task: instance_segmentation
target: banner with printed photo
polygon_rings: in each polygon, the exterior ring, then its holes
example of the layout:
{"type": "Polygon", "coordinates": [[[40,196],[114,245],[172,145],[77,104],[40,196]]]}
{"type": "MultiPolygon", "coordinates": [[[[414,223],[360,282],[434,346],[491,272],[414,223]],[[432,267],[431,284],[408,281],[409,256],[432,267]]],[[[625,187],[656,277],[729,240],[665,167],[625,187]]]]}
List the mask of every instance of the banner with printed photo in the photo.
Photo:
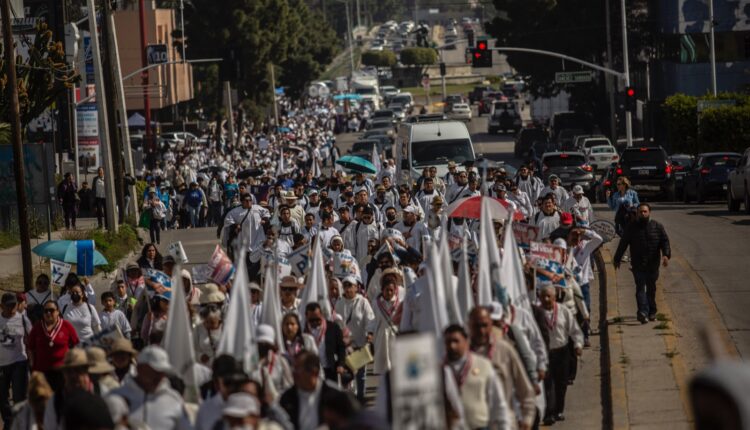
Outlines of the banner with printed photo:
{"type": "Polygon", "coordinates": [[[334,276],[340,279],[352,275],[362,280],[360,268],[356,259],[350,254],[346,252],[333,253],[333,272],[334,276]]]}
{"type": "Polygon", "coordinates": [[[291,268],[291,273],[297,277],[301,277],[305,275],[309,266],[310,262],[310,244],[307,244],[287,255],[287,259],[291,268]]]}
{"type": "Polygon", "coordinates": [[[515,238],[518,245],[528,252],[531,242],[535,242],[539,237],[539,227],[528,224],[518,223],[514,222],[512,225],[515,238]]]}
{"type": "Polygon", "coordinates": [[[536,272],[535,284],[552,281],[556,286],[563,287],[567,286],[565,281],[563,264],[565,256],[565,249],[549,244],[538,242],[530,242],[530,260],[536,272]]]}
{"type": "Polygon", "coordinates": [[[226,285],[235,273],[235,268],[231,260],[219,245],[217,245],[207,265],[210,270],[209,278],[220,285],[226,285]]]}

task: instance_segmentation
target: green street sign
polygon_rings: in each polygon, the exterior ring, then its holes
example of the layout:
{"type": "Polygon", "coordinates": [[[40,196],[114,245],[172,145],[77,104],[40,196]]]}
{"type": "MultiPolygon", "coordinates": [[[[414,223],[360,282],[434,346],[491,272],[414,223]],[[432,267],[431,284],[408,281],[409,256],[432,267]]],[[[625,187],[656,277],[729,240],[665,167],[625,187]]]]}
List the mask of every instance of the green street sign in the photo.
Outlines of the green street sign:
{"type": "Polygon", "coordinates": [[[589,71],[578,71],[574,72],[555,72],[555,82],[560,84],[579,83],[584,83],[592,81],[592,73],[589,71]]]}

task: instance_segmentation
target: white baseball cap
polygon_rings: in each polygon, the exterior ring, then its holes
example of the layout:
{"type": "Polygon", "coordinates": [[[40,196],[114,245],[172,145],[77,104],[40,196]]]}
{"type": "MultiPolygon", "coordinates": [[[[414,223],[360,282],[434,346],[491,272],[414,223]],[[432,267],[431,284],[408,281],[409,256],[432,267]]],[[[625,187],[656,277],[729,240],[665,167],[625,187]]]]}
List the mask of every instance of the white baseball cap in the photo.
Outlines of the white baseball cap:
{"type": "Polygon", "coordinates": [[[257,343],[267,343],[273,345],[276,343],[275,338],[275,332],[274,328],[269,325],[265,324],[260,324],[257,328],[257,343]]]}
{"type": "Polygon", "coordinates": [[[499,321],[503,319],[504,314],[504,310],[502,305],[498,301],[493,301],[488,307],[490,312],[490,316],[491,320],[495,321],[499,321]]]}
{"type": "Polygon", "coordinates": [[[159,372],[165,373],[169,373],[173,370],[169,361],[167,352],[159,346],[152,345],[145,348],[138,354],[137,359],[138,364],[146,365],[159,372]]]}
{"type": "Polygon", "coordinates": [[[255,397],[248,393],[243,392],[239,392],[230,395],[227,400],[222,410],[222,414],[225,416],[235,418],[244,418],[250,416],[260,416],[260,406],[258,401],[255,397]]]}
{"type": "Polygon", "coordinates": [[[572,193],[575,194],[584,194],[584,191],[581,185],[575,185],[572,189],[572,193]]]}

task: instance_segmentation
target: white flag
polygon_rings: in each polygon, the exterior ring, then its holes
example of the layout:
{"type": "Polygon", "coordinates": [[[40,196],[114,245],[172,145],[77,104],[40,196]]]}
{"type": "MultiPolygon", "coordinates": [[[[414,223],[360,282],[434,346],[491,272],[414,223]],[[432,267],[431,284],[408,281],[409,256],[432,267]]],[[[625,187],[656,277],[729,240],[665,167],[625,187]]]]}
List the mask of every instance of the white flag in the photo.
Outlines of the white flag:
{"type": "Polygon", "coordinates": [[[377,151],[377,144],[375,144],[372,149],[371,160],[372,163],[375,168],[376,172],[376,176],[380,171],[382,166],[382,162],[379,155],[377,151]]]}
{"type": "Polygon", "coordinates": [[[501,262],[501,284],[504,288],[509,298],[511,304],[531,311],[531,306],[526,288],[526,282],[525,278],[519,250],[513,230],[513,216],[511,215],[506,222],[503,247],[504,253],[501,262]]]}
{"type": "Polygon", "coordinates": [[[216,355],[226,354],[231,355],[243,364],[245,371],[249,373],[253,371],[257,363],[257,347],[254,337],[255,329],[250,309],[251,303],[247,275],[245,246],[240,251],[238,260],[239,262],[231,292],[229,307],[224,320],[224,325],[217,349],[216,355]]]}
{"type": "Polygon", "coordinates": [[[281,331],[281,323],[283,318],[281,310],[280,293],[278,286],[277,277],[274,276],[275,265],[269,263],[264,274],[264,288],[261,312],[260,323],[268,325],[274,328],[277,343],[280,348],[283,344],[283,335],[281,331]]]}
{"type": "MultiPolygon", "coordinates": [[[[187,308],[186,294],[183,285],[182,276],[175,276],[172,289],[171,303],[169,307],[167,323],[164,335],[164,348],[168,355],[170,363],[177,375],[185,375],[186,385],[196,387],[194,365],[196,361],[193,345],[191,324],[187,308]]],[[[177,265],[174,273],[181,274],[181,266],[177,265]]]]}
{"type": "Polygon", "coordinates": [[[440,263],[443,270],[443,274],[447,315],[448,319],[451,324],[459,324],[463,325],[464,316],[459,311],[457,295],[456,291],[457,283],[453,273],[453,263],[449,247],[449,236],[447,233],[447,223],[444,217],[441,229],[442,233],[439,248],[440,263]]]}
{"type": "Polygon", "coordinates": [[[285,174],[285,165],[284,154],[283,149],[280,149],[280,153],[279,162],[278,162],[276,175],[277,177],[283,174],[285,174]]]}
{"type": "Polygon", "coordinates": [[[493,293],[498,294],[501,292],[500,276],[500,257],[494,230],[490,204],[490,198],[483,197],[481,205],[480,234],[480,239],[478,269],[479,270],[477,288],[478,290],[477,305],[484,306],[489,306],[493,300],[493,293]]]}
{"type": "Polygon", "coordinates": [[[429,296],[430,310],[432,314],[433,330],[439,338],[443,335],[442,331],[449,325],[445,295],[445,277],[441,265],[441,259],[436,248],[432,246],[429,250],[427,275],[428,281],[428,286],[425,290],[429,296]]]}
{"type": "Polygon", "coordinates": [[[462,249],[459,267],[458,278],[458,286],[457,297],[459,312],[464,319],[468,318],[469,313],[474,306],[474,301],[471,280],[471,274],[469,262],[468,243],[466,235],[464,233],[462,240],[462,249]]]}
{"type": "MultiPolygon", "coordinates": [[[[305,307],[310,303],[316,302],[320,305],[322,314],[326,320],[330,319],[332,311],[328,295],[327,280],[324,266],[322,250],[320,246],[320,239],[319,237],[314,240],[313,247],[313,252],[311,269],[307,277],[306,284],[302,292],[300,304],[300,313],[304,314],[305,307]]],[[[300,316],[302,326],[304,327],[304,315],[300,316]]]]}

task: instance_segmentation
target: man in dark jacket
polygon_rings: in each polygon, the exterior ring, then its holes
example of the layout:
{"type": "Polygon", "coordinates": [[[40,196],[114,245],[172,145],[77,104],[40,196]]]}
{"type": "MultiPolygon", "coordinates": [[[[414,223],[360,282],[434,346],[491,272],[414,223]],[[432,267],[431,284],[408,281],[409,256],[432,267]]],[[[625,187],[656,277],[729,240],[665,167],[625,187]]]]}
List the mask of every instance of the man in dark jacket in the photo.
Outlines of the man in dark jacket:
{"type": "Polygon", "coordinates": [[[619,243],[614,259],[614,267],[618,270],[622,258],[627,248],[630,247],[630,257],[633,274],[636,286],[636,298],[638,306],[637,318],[644,325],[648,320],[655,321],[657,309],[655,299],[656,282],[659,275],[659,264],[667,267],[671,254],[669,239],[663,226],[658,222],[650,219],[651,207],[646,203],[641,203],[638,207],[637,219],[627,226],[619,243]]]}
{"type": "Polygon", "coordinates": [[[294,385],[281,395],[278,403],[287,413],[295,429],[313,429],[318,427],[322,424],[331,424],[325,422],[323,410],[327,399],[334,398],[344,400],[356,409],[357,401],[350,396],[342,392],[327,382],[320,380],[319,371],[321,364],[319,357],[315,353],[308,351],[303,351],[295,356],[293,373],[294,385]]]}
{"type": "Polygon", "coordinates": [[[63,209],[65,225],[66,229],[76,228],[76,215],[78,202],[79,200],[77,187],[70,172],[65,173],[63,181],[59,184],[57,192],[58,200],[63,209]]]}
{"type": "Polygon", "coordinates": [[[307,304],[305,310],[306,332],[312,335],[318,345],[322,366],[326,379],[332,381],[337,382],[339,374],[343,376],[346,372],[345,364],[346,352],[346,348],[343,336],[343,331],[337,323],[333,321],[326,321],[323,316],[320,305],[315,302],[307,304]]]}

